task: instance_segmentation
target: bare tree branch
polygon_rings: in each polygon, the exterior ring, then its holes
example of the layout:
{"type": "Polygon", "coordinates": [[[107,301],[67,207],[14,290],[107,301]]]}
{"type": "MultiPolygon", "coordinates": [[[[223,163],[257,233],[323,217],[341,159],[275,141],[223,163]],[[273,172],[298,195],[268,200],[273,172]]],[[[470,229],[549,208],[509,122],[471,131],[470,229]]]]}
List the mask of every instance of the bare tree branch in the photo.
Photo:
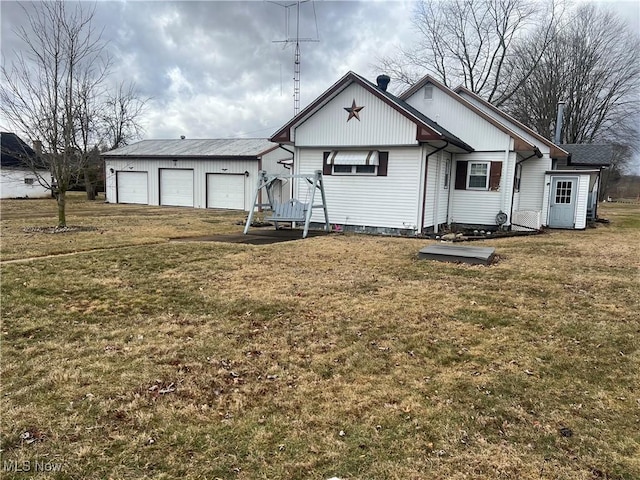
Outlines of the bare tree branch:
{"type": "MultiPolygon", "coordinates": [[[[12,129],[26,138],[39,141],[42,146],[41,161],[45,162],[55,181],[43,177],[39,164],[26,165],[38,176],[39,182],[56,194],[58,205],[58,224],[63,227],[66,223],[66,192],[83,177],[87,180],[86,170],[95,149],[110,137],[111,124],[115,122],[118,112],[112,108],[113,98],[120,94],[108,91],[107,84],[111,63],[102,34],[94,25],[95,7],[87,7],[82,3],[68,3],[60,0],[29,4],[23,7],[29,21],[27,25],[18,27],[13,31],[24,47],[12,55],[13,59],[1,68],[0,110],[12,129]]],[[[141,126],[136,122],[142,108],[132,107],[145,102],[137,100],[132,85],[127,102],[128,114],[122,130],[122,139],[141,134],[141,126]]]]}
{"type": "Polygon", "coordinates": [[[629,158],[633,150],[637,151],[639,140],[638,123],[640,119],[640,100],[637,93],[640,88],[640,41],[619,18],[609,11],[590,5],[580,6],[570,23],[571,27],[555,33],[554,39],[537,61],[539,45],[533,37],[532,42],[519,46],[516,67],[527,71],[535,61],[536,68],[505,106],[518,120],[534,127],[537,131],[548,138],[552,138],[556,120],[556,105],[558,101],[565,101],[562,135],[563,143],[610,143],[628,148],[618,148],[629,158]]]}

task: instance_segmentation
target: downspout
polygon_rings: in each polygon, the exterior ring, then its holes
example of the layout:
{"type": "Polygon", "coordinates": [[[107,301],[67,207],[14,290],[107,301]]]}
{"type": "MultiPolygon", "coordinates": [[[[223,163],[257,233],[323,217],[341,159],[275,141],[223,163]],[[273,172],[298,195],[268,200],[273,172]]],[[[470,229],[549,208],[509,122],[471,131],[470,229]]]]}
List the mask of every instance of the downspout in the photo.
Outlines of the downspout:
{"type": "MultiPolygon", "coordinates": [[[[515,185],[515,182],[518,168],[521,164],[535,156],[538,157],[537,152],[534,152],[533,154],[517,162],[516,163],[516,167],[514,168],[514,172],[513,185],[515,185]]],[[[515,188],[516,187],[512,188],[512,194],[510,214],[509,219],[511,223],[512,226],[513,224],[511,220],[512,220],[514,205],[515,192],[515,188]]],[[[521,181],[522,179],[522,170],[521,173],[521,181]]],[[[521,166],[520,169],[522,168],[521,166]]]]}
{"type": "Polygon", "coordinates": [[[447,225],[450,225],[449,221],[450,219],[451,204],[453,193],[454,188],[453,183],[454,179],[452,178],[453,166],[453,156],[449,151],[449,182],[447,196],[447,204],[446,219],[447,225]]]}
{"type": "Polygon", "coordinates": [[[597,194],[595,199],[594,210],[594,220],[598,220],[598,212],[597,214],[598,209],[599,199],[601,191],[601,184],[602,174],[605,167],[601,166],[600,165],[597,184],[597,194]]]}
{"type": "MultiPolygon", "coordinates": [[[[422,206],[420,222],[420,232],[422,235],[424,228],[424,218],[426,205],[427,187],[427,183],[428,161],[429,157],[443,150],[449,146],[449,141],[446,141],[444,146],[433,151],[425,156],[425,166],[423,182],[424,187],[423,191],[422,206]]],[[[434,231],[438,232],[437,231],[437,219],[434,219],[434,231]]]]}
{"type": "MultiPolygon", "coordinates": [[[[261,172],[263,167],[262,156],[258,156],[260,157],[257,157],[258,163],[258,173],[257,171],[258,178],[261,174],[261,172]]],[[[262,204],[262,189],[260,189],[258,193],[258,197],[257,200],[259,204],[262,204]]],[[[263,211],[262,206],[258,207],[258,212],[262,212],[263,211]]],[[[251,207],[252,209],[256,206],[255,205],[251,207]]]]}
{"type": "Polygon", "coordinates": [[[289,150],[286,148],[281,144],[279,144],[278,147],[288,152],[289,153],[291,153],[293,159],[294,153],[294,152],[290,150],[289,150]]]}
{"type": "MultiPolygon", "coordinates": [[[[291,173],[291,174],[295,174],[295,168],[294,170],[295,162],[295,152],[290,150],[286,148],[281,144],[279,144],[278,147],[286,151],[292,155],[292,164],[290,169],[291,173]]],[[[294,198],[293,183],[291,180],[290,185],[291,183],[290,188],[289,197],[290,199],[294,198]]]]}

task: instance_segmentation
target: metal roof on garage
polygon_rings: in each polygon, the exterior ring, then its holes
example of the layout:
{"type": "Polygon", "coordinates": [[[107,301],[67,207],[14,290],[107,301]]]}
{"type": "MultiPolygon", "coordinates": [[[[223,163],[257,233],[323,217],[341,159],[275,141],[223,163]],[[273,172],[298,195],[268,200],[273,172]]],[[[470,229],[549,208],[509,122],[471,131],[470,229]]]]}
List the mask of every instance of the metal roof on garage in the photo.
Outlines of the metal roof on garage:
{"type": "Polygon", "coordinates": [[[158,140],[145,140],[110,151],[103,153],[104,156],[115,157],[241,157],[255,157],[260,156],[278,147],[277,145],[264,138],[243,138],[239,139],[180,139],[158,140]]]}

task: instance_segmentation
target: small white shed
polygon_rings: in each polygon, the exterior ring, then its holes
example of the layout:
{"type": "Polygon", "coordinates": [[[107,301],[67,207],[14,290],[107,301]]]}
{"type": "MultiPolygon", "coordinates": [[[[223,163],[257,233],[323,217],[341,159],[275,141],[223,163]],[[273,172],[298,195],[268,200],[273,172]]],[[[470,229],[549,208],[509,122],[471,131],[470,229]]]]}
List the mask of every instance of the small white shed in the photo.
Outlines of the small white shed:
{"type": "Polygon", "coordinates": [[[576,229],[586,229],[591,179],[599,174],[599,170],[554,170],[545,172],[545,187],[543,197],[543,217],[542,224],[551,228],[576,229]]]}
{"type": "MultiPolygon", "coordinates": [[[[179,139],[175,140],[147,140],[104,153],[105,167],[106,200],[110,203],[123,203],[245,210],[250,209],[259,170],[266,170],[270,173],[284,173],[288,171],[286,164],[292,157],[288,151],[265,139],[179,139]]],[[[289,197],[289,185],[279,184],[275,190],[279,201],[286,201],[289,197]]]]}

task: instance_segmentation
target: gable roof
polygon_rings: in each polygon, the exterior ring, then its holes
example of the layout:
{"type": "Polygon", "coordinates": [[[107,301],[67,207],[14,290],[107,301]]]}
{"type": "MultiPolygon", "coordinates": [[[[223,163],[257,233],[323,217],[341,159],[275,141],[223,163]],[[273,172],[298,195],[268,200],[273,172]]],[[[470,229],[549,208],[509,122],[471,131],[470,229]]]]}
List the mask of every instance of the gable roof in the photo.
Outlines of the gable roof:
{"type": "Polygon", "coordinates": [[[611,163],[614,151],[612,145],[600,144],[563,144],[559,146],[570,154],[568,165],[602,166],[609,166],[611,163]]]}
{"type": "Polygon", "coordinates": [[[485,100],[462,85],[453,90],[458,94],[463,93],[470,96],[489,108],[498,115],[522,129],[550,148],[550,156],[553,158],[562,158],[567,157],[569,152],[554,143],[501,110],[485,100]]]}
{"type": "Polygon", "coordinates": [[[0,150],[1,154],[0,163],[2,167],[19,167],[28,168],[28,165],[24,164],[26,159],[34,159],[36,155],[35,151],[14,133],[4,132],[0,133],[1,141],[0,139],[1,146],[0,150]]]}
{"type": "Polygon", "coordinates": [[[387,92],[380,89],[374,84],[354,72],[350,71],[339,80],[297,115],[270,137],[271,141],[279,143],[291,143],[291,129],[305,121],[351,84],[356,83],[417,125],[416,139],[420,142],[439,141],[444,141],[470,153],[475,150],[459,138],[399,98],[387,92]]]}
{"type": "Polygon", "coordinates": [[[123,157],[127,156],[146,157],[173,157],[206,158],[252,157],[259,157],[279,147],[263,138],[242,138],[240,139],[179,139],[145,140],[129,145],[101,154],[106,157],[123,157]]]}
{"type": "Polygon", "coordinates": [[[528,141],[516,132],[515,132],[492,116],[488,114],[469,101],[463,98],[460,94],[441,83],[429,75],[425,76],[400,95],[401,99],[406,100],[428,83],[431,84],[447,95],[460,103],[497,128],[504,133],[510,136],[514,139],[514,149],[517,151],[533,151],[540,158],[542,155],[537,146],[528,141]]]}

